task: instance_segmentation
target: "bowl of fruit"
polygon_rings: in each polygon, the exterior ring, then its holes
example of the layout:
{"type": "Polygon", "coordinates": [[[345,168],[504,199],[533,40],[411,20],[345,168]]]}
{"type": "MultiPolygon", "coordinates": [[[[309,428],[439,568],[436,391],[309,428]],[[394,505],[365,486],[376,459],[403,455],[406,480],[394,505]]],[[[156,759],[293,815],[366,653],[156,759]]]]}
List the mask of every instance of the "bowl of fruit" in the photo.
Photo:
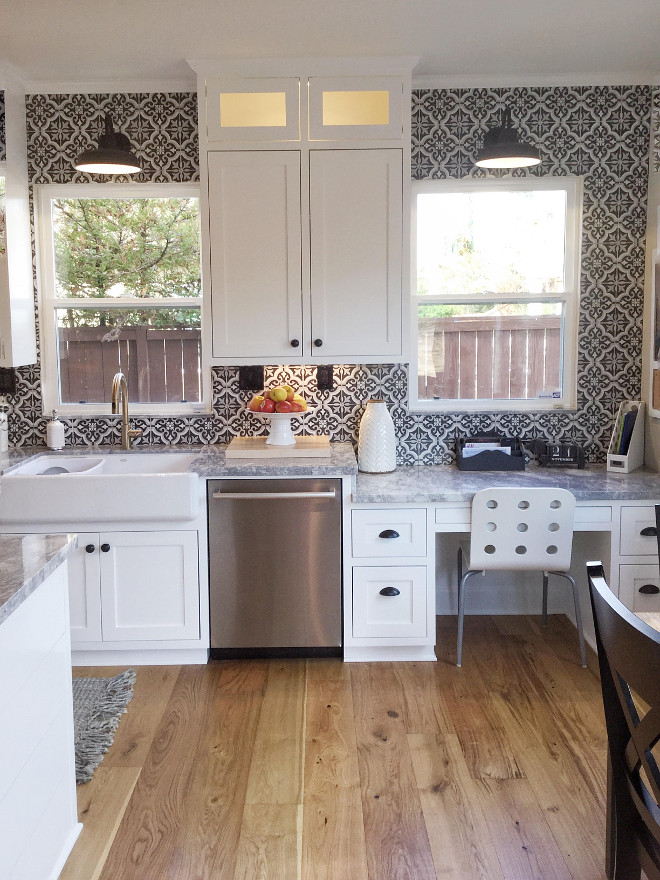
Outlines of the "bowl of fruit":
{"type": "Polygon", "coordinates": [[[254,396],[249,403],[247,408],[252,414],[269,422],[269,435],[266,441],[267,445],[285,446],[294,445],[296,441],[291,426],[291,419],[307,415],[310,411],[304,398],[300,395],[289,385],[276,385],[254,396]]]}

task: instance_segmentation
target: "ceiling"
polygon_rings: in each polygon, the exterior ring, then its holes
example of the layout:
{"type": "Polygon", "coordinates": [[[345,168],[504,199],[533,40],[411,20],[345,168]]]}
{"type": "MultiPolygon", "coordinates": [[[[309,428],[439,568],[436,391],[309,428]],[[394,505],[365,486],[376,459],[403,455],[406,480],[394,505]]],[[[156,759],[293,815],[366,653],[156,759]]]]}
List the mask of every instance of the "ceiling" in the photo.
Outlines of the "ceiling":
{"type": "Polygon", "coordinates": [[[574,83],[660,82],[660,17],[658,0],[408,0],[102,0],[30,0],[20,3],[3,0],[0,30],[0,58],[15,68],[33,90],[50,91],[54,85],[82,91],[107,85],[108,90],[169,87],[194,87],[195,78],[185,59],[213,59],[318,56],[410,55],[420,57],[414,76],[441,76],[458,85],[487,85],[570,81],[574,83]]]}

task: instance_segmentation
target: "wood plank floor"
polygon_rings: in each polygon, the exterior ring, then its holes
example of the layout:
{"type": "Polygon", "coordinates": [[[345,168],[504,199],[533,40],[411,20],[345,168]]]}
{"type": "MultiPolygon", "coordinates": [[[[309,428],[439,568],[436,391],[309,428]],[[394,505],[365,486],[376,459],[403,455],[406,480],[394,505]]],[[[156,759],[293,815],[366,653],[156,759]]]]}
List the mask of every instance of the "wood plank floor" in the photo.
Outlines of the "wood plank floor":
{"type": "MultiPolygon", "coordinates": [[[[60,880],[444,880],[604,880],[605,733],[594,655],[590,653],[590,671],[579,668],[576,632],[564,617],[551,617],[545,630],[534,617],[466,617],[463,669],[455,665],[455,618],[438,618],[438,663],[345,664],[334,660],[228,661],[201,666],[138,667],[134,698],[120,724],[115,741],[90,783],[78,788],[80,818],[85,826],[60,880]]],[[[109,676],[119,670],[97,667],[74,670],[77,675],[109,676]]]]}

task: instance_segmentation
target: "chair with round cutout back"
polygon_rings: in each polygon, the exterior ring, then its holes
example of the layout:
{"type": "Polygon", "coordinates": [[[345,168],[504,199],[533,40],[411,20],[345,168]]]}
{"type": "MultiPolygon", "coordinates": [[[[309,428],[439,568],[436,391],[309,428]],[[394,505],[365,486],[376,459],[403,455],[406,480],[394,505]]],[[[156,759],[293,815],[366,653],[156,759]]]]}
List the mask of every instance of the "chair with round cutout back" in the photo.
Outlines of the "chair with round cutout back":
{"type": "Polygon", "coordinates": [[[458,622],[457,665],[461,667],[466,585],[472,575],[495,570],[539,571],[543,573],[542,621],[545,626],[547,620],[548,581],[550,573],[567,579],[572,586],[582,666],[586,667],[586,656],[578,592],[575,580],[568,572],[571,562],[575,505],[575,497],[566,489],[502,487],[482,490],[475,494],[472,501],[469,549],[462,543],[458,556],[458,622]]]}

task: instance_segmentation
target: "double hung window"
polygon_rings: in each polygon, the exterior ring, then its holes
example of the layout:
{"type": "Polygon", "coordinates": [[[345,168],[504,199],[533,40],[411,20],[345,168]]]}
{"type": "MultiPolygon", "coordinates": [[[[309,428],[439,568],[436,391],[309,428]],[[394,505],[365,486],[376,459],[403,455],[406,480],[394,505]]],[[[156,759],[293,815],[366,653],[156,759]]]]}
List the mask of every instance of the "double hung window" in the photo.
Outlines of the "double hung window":
{"type": "Polygon", "coordinates": [[[458,410],[535,410],[576,405],[576,354],[581,186],[577,177],[508,179],[432,180],[413,182],[413,361],[410,372],[410,408],[419,411],[458,410]]]}
{"type": "Polygon", "coordinates": [[[41,302],[42,368],[45,412],[55,407],[63,414],[108,414],[113,374],[120,370],[126,375],[132,412],[147,414],[187,413],[204,410],[207,390],[201,355],[201,295],[199,197],[198,187],[175,184],[157,184],[46,185],[38,188],[39,253],[41,302]]]}

